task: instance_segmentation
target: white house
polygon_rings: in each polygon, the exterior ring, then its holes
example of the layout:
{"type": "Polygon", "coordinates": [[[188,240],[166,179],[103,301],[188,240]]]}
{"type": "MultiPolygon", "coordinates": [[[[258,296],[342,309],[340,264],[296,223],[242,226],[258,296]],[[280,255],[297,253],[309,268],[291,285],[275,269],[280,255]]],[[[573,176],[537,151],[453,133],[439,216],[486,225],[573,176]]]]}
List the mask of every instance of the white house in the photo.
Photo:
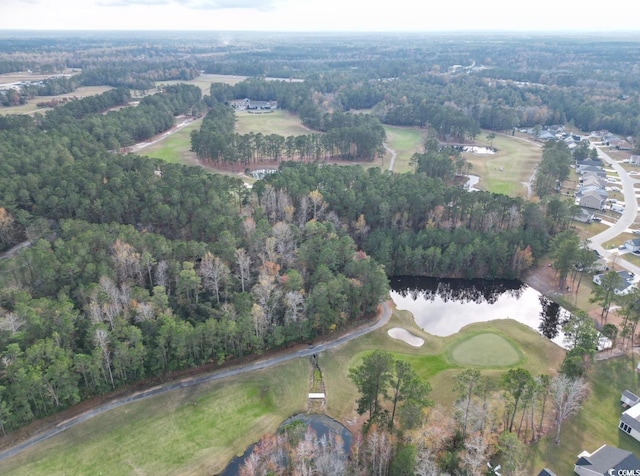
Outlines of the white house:
{"type": "Polygon", "coordinates": [[[622,413],[620,417],[618,428],[625,432],[638,441],[640,441],[640,403],[640,397],[639,397],[628,390],[625,390],[621,396],[621,401],[630,407],[622,413]]]}
{"type": "Polygon", "coordinates": [[[626,240],[624,244],[625,248],[632,252],[639,251],[640,251],[640,238],[633,238],[635,239],[626,240]]]}

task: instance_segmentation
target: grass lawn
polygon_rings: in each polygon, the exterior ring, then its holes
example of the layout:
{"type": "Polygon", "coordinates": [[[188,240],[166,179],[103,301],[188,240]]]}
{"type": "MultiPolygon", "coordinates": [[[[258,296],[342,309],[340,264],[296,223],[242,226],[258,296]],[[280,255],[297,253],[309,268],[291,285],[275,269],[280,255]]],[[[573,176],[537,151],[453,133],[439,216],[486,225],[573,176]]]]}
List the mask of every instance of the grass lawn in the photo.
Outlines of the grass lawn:
{"type": "MultiPolygon", "coordinates": [[[[394,150],[396,154],[393,171],[398,173],[411,172],[415,169],[408,164],[414,153],[421,153],[423,150],[423,143],[426,135],[426,131],[415,128],[408,128],[384,125],[387,138],[386,142],[389,148],[394,150]]],[[[388,169],[391,158],[391,154],[387,153],[382,167],[384,170],[388,169]]]]}
{"type": "Polygon", "coordinates": [[[238,451],[242,453],[248,445],[257,441],[265,434],[274,432],[283,420],[306,409],[309,371],[309,362],[305,359],[300,359],[273,368],[214,383],[173,392],[145,401],[120,407],[66,431],[3,463],[2,475],[100,474],[109,475],[149,474],[218,474],[238,451]]]}
{"type": "Polygon", "coordinates": [[[277,110],[271,113],[261,114],[249,113],[245,111],[236,111],[236,132],[240,134],[256,133],[262,133],[263,135],[274,134],[280,135],[285,137],[314,133],[302,125],[301,121],[297,115],[283,110],[277,110]]]}
{"type": "MultiPolygon", "coordinates": [[[[464,156],[472,165],[471,173],[480,176],[478,188],[495,193],[500,193],[512,196],[526,196],[526,187],[522,184],[529,181],[535,168],[541,159],[541,145],[522,137],[499,134],[492,142],[493,147],[497,148],[498,152],[494,155],[477,155],[465,152],[464,156]]],[[[490,142],[486,138],[486,130],[476,140],[476,144],[489,146],[490,142]]]]}
{"type": "Polygon", "coordinates": [[[579,453],[585,450],[592,452],[605,443],[629,451],[633,451],[636,455],[640,454],[640,444],[628,435],[617,428],[619,417],[623,410],[620,401],[620,395],[626,388],[637,394],[640,389],[640,378],[635,369],[638,360],[627,356],[596,362],[589,377],[591,392],[581,411],[567,420],[562,427],[559,446],[554,444],[555,431],[533,444],[527,447],[526,474],[537,474],[543,467],[547,467],[559,475],[573,474],[573,467],[579,453]]]}
{"type": "Polygon", "coordinates": [[[195,153],[191,152],[191,139],[190,135],[192,131],[201,129],[202,118],[197,120],[161,141],[139,151],[137,154],[160,159],[170,163],[176,163],[188,165],[193,165],[195,161],[196,157],[195,153]]]}

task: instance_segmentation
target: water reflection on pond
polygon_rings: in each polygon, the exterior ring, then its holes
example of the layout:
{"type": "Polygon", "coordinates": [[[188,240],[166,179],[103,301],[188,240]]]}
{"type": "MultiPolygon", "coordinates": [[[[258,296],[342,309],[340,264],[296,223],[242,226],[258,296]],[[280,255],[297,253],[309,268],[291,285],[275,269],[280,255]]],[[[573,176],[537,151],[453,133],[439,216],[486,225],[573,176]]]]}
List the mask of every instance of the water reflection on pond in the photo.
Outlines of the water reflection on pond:
{"type": "Polygon", "coordinates": [[[428,333],[439,336],[446,336],[454,334],[467,325],[478,322],[510,318],[522,323],[540,332],[557,344],[562,346],[564,337],[560,331],[560,325],[570,316],[568,312],[533,289],[518,281],[510,280],[473,280],[402,277],[391,279],[391,296],[398,309],[411,311],[418,326],[428,333]]]}

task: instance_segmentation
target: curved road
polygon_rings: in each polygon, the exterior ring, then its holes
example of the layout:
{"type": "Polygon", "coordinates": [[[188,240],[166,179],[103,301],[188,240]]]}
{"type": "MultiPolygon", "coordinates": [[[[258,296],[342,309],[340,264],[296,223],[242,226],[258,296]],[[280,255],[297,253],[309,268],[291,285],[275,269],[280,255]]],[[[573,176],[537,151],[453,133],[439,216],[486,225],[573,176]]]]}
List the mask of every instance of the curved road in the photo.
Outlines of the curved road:
{"type": "Polygon", "coordinates": [[[333,341],[295,351],[230,369],[190,378],[173,383],[154,387],[123,398],[117,399],[59,423],[54,427],[39,434],[11,448],[0,453],[0,461],[10,458],[29,448],[70,428],[108,411],[130,403],[142,400],[172,391],[193,386],[266,368],[272,367],[281,363],[318,353],[335,348],[345,343],[382,327],[388,322],[391,316],[391,309],[388,302],[382,302],[382,314],[375,323],[369,326],[354,330],[333,341]]]}
{"type": "MultiPolygon", "coordinates": [[[[634,184],[640,183],[640,180],[632,179],[621,165],[600,149],[597,149],[599,157],[612,168],[618,175],[621,181],[625,204],[624,211],[616,222],[606,230],[590,238],[591,247],[596,250],[605,258],[612,258],[612,252],[603,248],[602,244],[614,238],[624,232],[635,222],[638,211],[638,206],[634,184]]],[[[616,258],[615,263],[635,274],[640,276],[640,267],[637,266],[621,258],[616,258]]]]}

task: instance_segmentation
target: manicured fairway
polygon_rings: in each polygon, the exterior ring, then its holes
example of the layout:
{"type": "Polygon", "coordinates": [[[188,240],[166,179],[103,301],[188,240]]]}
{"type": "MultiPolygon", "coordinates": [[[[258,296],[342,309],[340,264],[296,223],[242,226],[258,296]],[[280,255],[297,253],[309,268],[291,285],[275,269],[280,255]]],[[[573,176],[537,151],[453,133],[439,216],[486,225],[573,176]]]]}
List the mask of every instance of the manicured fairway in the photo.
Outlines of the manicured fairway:
{"type": "MultiPolygon", "coordinates": [[[[402,173],[415,170],[409,163],[413,154],[423,152],[424,147],[423,144],[426,134],[425,130],[414,128],[407,128],[391,126],[384,126],[387,137],[386,142],[389,148],[394,150],[397,153],[393,168],[393,172],[402,173]]],[[[388,170],[391,155],[388,152],[385,157],[383,168],[388,170]]]]}
{"type": "Polygon", "coordinates": [[[519,362],[521,359],[519,354],[512,344],[504,338],[496,334],[485,333],[474,336],[456,345],[451,352],[452,359],[461,366],[476,367],[491,367],[512,366],[519,362]]]}

